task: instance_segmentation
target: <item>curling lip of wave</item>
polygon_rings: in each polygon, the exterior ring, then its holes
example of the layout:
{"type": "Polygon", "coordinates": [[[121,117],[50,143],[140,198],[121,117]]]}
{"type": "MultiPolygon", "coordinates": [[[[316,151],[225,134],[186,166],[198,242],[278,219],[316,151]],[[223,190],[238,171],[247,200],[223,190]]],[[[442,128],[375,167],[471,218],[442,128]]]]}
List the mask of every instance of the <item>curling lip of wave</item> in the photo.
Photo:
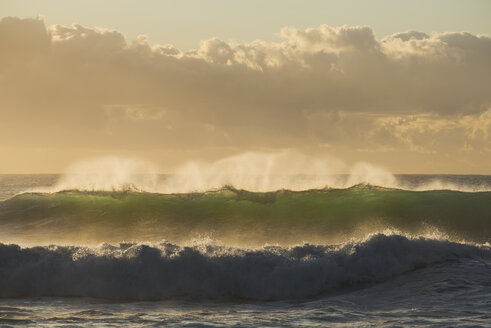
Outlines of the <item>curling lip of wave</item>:
{"type": "Polygon", "coordinates": [[[122,244],[115,246],[104,244],[97,248],[57,246],[24,248],[14,245],[0,244],[0,297],[26,297],[49,296],[74,297],[97,297],[113,299],[159,300],[177,297],[223,299],[237,298],[263,300],[275,300],[316,297],[332,292],[342,292],[386,281],[396,276],[437,264],[442,265],[458,260],[472,259],[491,260],[491,250],[486,246],[478,246],[421,238],[412,239],[397,235],[376,234],[364,241],[353,241],[339,245],[323,246],[307,245],[292,247],[268,246],[255,249],[244,249],[206,244],[184,247],[166,242],[154,245],[134,244],[122,244]]]}
{"type": "Polygon", "coordinates": [[[175,189],[164,184],[142,185],[132,182],[101,186],[93,185],[68,185],[60,184],[50,187],[41,187],[31,188],[16,194],[15,196],[23,194],[39,194],[69,192],[134,192],[164,194],[201,194],[211,192],[217,192],[225,190],[235,190],[249,192],[266,193],[286,191],[289,192],[302,192],[360,188],[360,187],[422,192],[427,191],[455,191],[471,193],[491,191],[491,185],[484,184],[480,185],[472,185],[460,184],[449,182],[443,182],[437,179],[421,184],[412,184],[399,182],[386,185],[382,184],[379,185],[366,182],[349,183],[343,182],[339,182],[343,180],[338,178],[338,182],[332,185],[327,184],[321,185],[318,183],[312,187],[309,183],[295,187],[290,184],[290,188],[278,185],[274,188],[268,188],[260,190],[237,187],[232,184],[223,184],[219,186],[213,186],[209,188],[183,189],[175,189]]]}

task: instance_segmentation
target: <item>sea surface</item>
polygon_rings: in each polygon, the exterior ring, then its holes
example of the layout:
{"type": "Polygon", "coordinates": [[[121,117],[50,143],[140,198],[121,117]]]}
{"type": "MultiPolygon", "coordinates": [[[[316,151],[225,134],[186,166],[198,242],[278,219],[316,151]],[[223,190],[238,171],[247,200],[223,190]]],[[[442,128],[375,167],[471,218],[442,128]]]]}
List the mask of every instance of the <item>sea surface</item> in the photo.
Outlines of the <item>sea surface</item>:
{"type": "Polygon", "coordinates": [[[323,179],[337,184],[305,188],[316,177],[300,176],[303,188],[275,188],[258,191],[231,184],[201,190],[173,191],[162,187],[174,177],[161,175],[151,189],[127,182],[107,188],[67,185],[62,175],[0,175],[0,326],[63,327],[154,327],[158,326],[219,327],[491,327],[491,176],[463,175],[397,175],[386,185],[354,180],[346,176],[323,179]]]}

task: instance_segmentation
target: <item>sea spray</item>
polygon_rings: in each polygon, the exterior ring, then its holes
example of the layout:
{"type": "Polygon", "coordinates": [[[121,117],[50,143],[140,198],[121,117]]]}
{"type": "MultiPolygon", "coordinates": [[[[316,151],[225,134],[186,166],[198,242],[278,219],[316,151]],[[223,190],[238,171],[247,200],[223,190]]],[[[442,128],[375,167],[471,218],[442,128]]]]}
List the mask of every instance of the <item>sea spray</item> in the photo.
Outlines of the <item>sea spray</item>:
{"type": "Polygon", "coordinates": [[[70,166],[55,186],[48,188],[39,188],[31,191],[55,192],[64,190],[101,191],[110,191],[130,189],[142,191],[165,193],[178,193],[203,192],[214,189],[218,189],[228,185],[240,189],[265,192],[282,189],[295,190],[319,189],[328,187],[339,188],[344,188],[362,183],[392,187],[396,186],[396,180],[392,174],[382,168],[366,163],[357,163],[351,167],[344,164],[339,160],[331,157],[323,156],[314,157],[290,151],[271,153],[249,152],[225,158],[212,162],[189,161],[178,167],[164,179],[158,178],[156,165],[139,159],[131,158],[123,158],[111,156],[84,160],[70,166]],[[346,175],[340,175],[339,172],[350,172],[346,175]]]}
{"type": "Polygon", "coordinates": [[[226,186],[232,186],[237,189],[259,192],[277,191],[281,189],[299,191],[329,188],[347,188],[360,184],[374,185],[383,187],[418,191],[439,190],[452,190],[470,192],[491,191],[491,181],[484,176],[476,176],[476,181],[470,182],[468,177],[462,180],[462,176],[433,176],[417,176],[417,181],[413,181],[412,176],[394,175],[383,168],[364,162],[359,162],[349,166],[334,157],[324,156],[311,156],[291,151],[269,153],[263,152],[249,152],[211,162],[189,161],[177,167],[169,174],[160,174],[157,165],[141,159],[110,156],[83,160],[70,166],[64,174],[60,176],[57,182],[50,186],[29,188],[20,191],[43,192],[56,192],[66,190],[93,191],[119,191],[132,190],[166,194],[202,192],[220,189],[226,186]]]}
{"type": "Polygon", "coordinates": [[[109,156],[92,159],[88,159],[80,161],[71,165],[54,187],[41,189],[41,191],[80,190],[104,190],[109,191],[130,189],[151,191],[156,189],[158,181],[158,172],[155,166],[147,161],[134,158],[121,158],[113,156],[109,156]]]}

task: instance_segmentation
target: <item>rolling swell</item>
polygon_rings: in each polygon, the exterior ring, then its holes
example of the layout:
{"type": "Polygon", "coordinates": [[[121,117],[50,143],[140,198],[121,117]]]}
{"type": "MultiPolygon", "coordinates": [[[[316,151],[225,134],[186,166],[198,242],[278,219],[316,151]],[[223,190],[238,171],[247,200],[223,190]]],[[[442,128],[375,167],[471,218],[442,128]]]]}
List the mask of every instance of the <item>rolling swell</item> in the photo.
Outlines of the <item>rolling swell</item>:
{"type": "Polygon", "coordinates": [[[490,248],[422,238],[413,239],[397,235],[377,234],[364,241],[347,243],[335,246],[315,246],[306,244],[302,246],[290,247],[271,246],[254,249],[235,248],[205,244],[191,247],[184,247],[165,242],[152,245],[138,244],[102,245],[97,248],[52,246],[46,247],[20,248],[16,245],[0,245],[0,298],[22,297],[97,297],[121,300],[158,300],[180,297],[196,299],[234,299],[277,300],[314,297],[369,286],[415,270],[436,265],[444,266],[459,261],[474,260],[487,262],[491,260],[490,248]]]}
{"type": "Polygon", "coordinates": [[[19,195],[0,203],[0,225],[4,239],[30,241],[69,242],[118,242],[124,240],[145,241],[158,241],[164,238],[172,242],[182,242],[192,238],[205,236],[232,244],[262,245],[266,243],[290,245],[305,242],[323,244],[330,242],[341,242],[385,229],[393,229],[405,234],[418,235],[437,230],[452,239],[461,239],[481,243],[491,241],[491,192],[425,191],[420,192],[360,185],[351,188],[301,191],[251,192],[229,188],[203,193],[173,194],[162,194],[131,191],[99,192],[66,191],[54,193],[28,193],[19,195]]]}

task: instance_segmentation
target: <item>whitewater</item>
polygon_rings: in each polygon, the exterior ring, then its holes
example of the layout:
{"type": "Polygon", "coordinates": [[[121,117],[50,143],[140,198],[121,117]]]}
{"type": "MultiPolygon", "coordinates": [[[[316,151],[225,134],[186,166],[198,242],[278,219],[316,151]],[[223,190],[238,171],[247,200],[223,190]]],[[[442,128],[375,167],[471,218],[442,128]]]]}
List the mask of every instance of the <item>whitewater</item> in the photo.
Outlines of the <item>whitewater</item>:
{"type": "Polygon", "coordinates": [[[127,162],[112,171],[105,171],[104,167],[115,167],[112,159],[96,165],[83,163],[67,175],[0,175],[0,324],[4,326],[68,326],[73,327],[148,326],[291,326],[304,327],[327,326],[345,327],[442,326],[483,327],[491,325],[491,176],[461,175],[394,175],[362,165],[345,175],[316,171],[312,174],[290,174],[279,169],[275,161],[260,163],[260,169],[280,173],[262,175],[227,161],[207,166],[192,165],[174,175],[149,174],[148,167],[139,162],[127,162]],[[230,167],[235,167],[241,174],[229,175],[230,167]]]}

